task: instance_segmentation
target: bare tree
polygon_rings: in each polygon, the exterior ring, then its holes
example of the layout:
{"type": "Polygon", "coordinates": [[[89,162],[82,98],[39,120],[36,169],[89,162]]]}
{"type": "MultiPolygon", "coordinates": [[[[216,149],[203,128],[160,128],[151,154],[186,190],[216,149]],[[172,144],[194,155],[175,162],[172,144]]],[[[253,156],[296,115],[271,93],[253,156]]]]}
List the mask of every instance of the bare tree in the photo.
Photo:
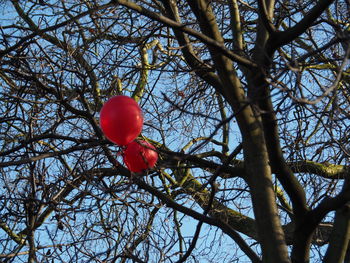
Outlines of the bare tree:
{"type": "Polygon", "coordinates": [[[0,186],[0,262],[294,262],[348,262],[350,258],[349,240],[350,236],[349,136],[350,72],[349,64],[350,44],[350,4],[348,0],[288,1],[260,0],[256,1],[154,0],[68,1],[13,0],[1,1],[0,44],[0,186]],[[156,167],[133,177],[122,162],[122,149],[105,139],[99,125],[99,111],[107,98],[123,94],[136,100],[143,110],[145,121],[141,137],[155,145],[160,156],[156,167]]]}

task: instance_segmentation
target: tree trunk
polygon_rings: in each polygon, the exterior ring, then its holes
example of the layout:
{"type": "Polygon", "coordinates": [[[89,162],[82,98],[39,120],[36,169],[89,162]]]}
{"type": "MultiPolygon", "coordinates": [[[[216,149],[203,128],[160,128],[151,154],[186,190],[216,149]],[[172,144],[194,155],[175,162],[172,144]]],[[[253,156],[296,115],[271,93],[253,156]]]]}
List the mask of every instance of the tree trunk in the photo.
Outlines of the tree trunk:
{"type": "Polygon", "coordinates": [[[333,229],[330,239],[328,248],[324,258],[324,263],[340,263],[344,262],[349,243],[350,233],[350,202],[342,208],[336,211],[333,229]]]}
{"type": "Polygon", "coordinates": [[[284,233],[281,226],[276,203],[275,195],[272,182],[271,170],[268,161],[268,156],[264,142],[263,135],[260,134],[259,140],[247,140],[244,144],[244,148],[246,164],[246,168],[248,176],[248,183],[251,191],[253,207],[258,230],[259,240],[261,243],[263,255],[263,262],[269,263],[274,262],[285,263],[290,262],[286,245],[284,233]],[[252,141],[258,141],[255,143],[252,141]]]}

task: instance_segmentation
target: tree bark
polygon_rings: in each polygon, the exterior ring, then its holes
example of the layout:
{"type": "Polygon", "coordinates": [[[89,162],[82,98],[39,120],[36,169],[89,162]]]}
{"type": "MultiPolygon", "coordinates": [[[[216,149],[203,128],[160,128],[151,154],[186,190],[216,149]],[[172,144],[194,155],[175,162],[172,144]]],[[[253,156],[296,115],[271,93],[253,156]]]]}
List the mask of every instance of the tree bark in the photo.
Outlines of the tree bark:
{"type": "Polygon", "coordinates": [[[271,169],[268,163],[268,155],[264,143],[263,135],[261,133],[260,142],[252,143],[249,139],[244,143],[245,159],[247,162],[246,168],[248,176],[248,183],[251,191],[253,207],[257,225],[259,240],[260,241],[263,253],[263,262],[277,262],[286,263],[290,261],[285,240],[285,236],[281,226],[276,204],[276,200],[271,177],[271,169]]]}
{"type": "Polygon", "coordinates": [[[343,207],[336,211],[333,229],[330,239],[328,248],[324,258],[324,263],[340,263],[345,262],[344,260],[346,255],[349,243],[350,235],[350,203],[348,203],[343,207]]]}

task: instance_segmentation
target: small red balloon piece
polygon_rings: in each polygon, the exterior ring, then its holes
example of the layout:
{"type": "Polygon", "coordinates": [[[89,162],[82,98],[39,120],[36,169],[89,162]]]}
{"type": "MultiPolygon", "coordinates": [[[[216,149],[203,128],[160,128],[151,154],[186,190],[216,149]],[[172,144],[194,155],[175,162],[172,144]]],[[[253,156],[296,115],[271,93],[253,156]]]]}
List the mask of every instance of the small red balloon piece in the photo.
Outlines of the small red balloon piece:
{"type": "Polygon", "coordinates": [[[124,150],[124,154],[123,158],[124,162],[130,171],[137,173],[154,167],[158,159],[158,155],[154,146],[147,142],[142,140],[136,140],[127,145],[126,149],[124,150]]]}
{"type": "Polygon", "coordinates": [[[136,101],[131,98],[126,96],[121,95],[119,96],[115,96],[109,99],[103,106],[100,112],[100,125],[103,132],[108,139],[114,143],[121,146],[125,146],[136,138],[141,132],[143,124],[143,116],[142,111],[136,101]]]}

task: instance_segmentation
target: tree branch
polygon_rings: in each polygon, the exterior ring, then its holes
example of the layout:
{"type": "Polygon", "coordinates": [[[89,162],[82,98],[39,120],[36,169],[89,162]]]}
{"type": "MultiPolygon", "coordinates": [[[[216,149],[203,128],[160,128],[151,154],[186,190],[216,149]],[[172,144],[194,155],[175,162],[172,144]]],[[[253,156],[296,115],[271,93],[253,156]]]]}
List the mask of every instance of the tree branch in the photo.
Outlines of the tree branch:
{"type": "Polygon", "coordinates": [[[319,0],[317,4],[307,13],[301,21],[292,27],[284,31],[273,34],[269,41],[270,46],[272,53],[277,49],[282,46],[292,41],[305,32],[316,20],[335,0],[319,0]]]}
{"type": "Polygon", "coordinates": [[[338,165],[327,163],[319,163],[311,161],[306,160],[304,161],[299,161],[288,163],[289,167],[291,168],[294,173],[308,173],[317,175],[325,178],[332,179],[344,179],[348,177],[349,177],[350,171],[350,167],[343,165],[338,165]]]}
{"type": "Polygon", "coordinates": [[[146,183],[138,178],[135,178],[135,182],[136,182],[138,186],[156,196],[169,207],[176,209],[176,210],[192,217],[193,218],[205,223],[215,226],[219,228],[233,239],[247,256],[249,256],[253,262],[261,262],[259,258],[255,253],[246,243],[242,237],[233,229],[232,229],[230,225],[217,218],[208,217],[193,210],[179,204],[174,201],[169,197],[164,194],[146,183]]]}
{"type": "MultiPolygon", "coordinates": [[[[21,38],[16,44],[3,50],[0,50],[0,58],[19,48],[25,43],[32,40],[38,35],[46,33],[54,30],[69,24],[81,18],[90,14],[96,13],[98,11],[106,8],[112,5],[110,4],[112,3],[107,3],[107,4],[99,6],[95,8],[90,9],[80,14],[60,23],[48,27],[43,29],[39,29],[25,37],[21,38]]],[[[15,5],[18,5],[19,0],[14,0],[12,1],[15,5]]]]}
{"type": "Polygon", "coordinates": [[[292,254],[292,258],[296,262],[303,262],[309,258],[309,250],[312,239],[313,234],[318,225],[326,215],[330,212],[338,209],[350,201],[350,185],[349,180],[345,180],[342,190],[338,195],[332,198],[328,197],[324,198],[318,206],[304,215],[303,219],[299,221],[295,231],[295,240],[293,245],[292,254]]]}
{"type": "Polygon", "coordinates": [[[267,9],[265,0],[258,0],[259,13],[260,15],[259,17],[263,23],[266,29],[269,33],[270,35],[274,35],[276,32],[277,31],[273,23],[272,22],[267,9]]]}
{"type": "Polygon", "coordinates": [[[151,11],[141,6],[129,1],[123,0],[112,0],[112,3],[119,4],[129,8],[143,15],[162,23],[167,26],[180,30],[186,33],[195,37],[205,43],[218,50],[223,54],[232,60],[247,67],[255,68],[256,64],[253,62],[232,52],[225,47],[222,43],[220,43],[213,39],[197,31],[187,27],[183,24],[179,23],[164,16],[151,11]]]}
{"type": "MultiPolygon", "coordinates": [[[[223,90],[222,84],[220,80],[216,74],[196,55],[194,51],[191,43],[187,35],[181,29],[173,28],[174,33],[179,44],[182,48],[182,53],[185,59],[188,64],[194,71],[198,76],[207,82],[214,87],[220,90],[223,90]]],[[[165,6],[165,10],[166,14],[171,20],[175,21],[180,24],[182,24],[181,20],[179,16],[177,7],[175,3],[171,1],[167,0],[162,0],[163,5],[165,6]]]]}
{"type": "Polygon", "coordinates": [[[350,210],[349,203],[342,207],[342,208],[338,209],[335,215],[334,225],[332,233],[330,237],[329,245],[327,251],[323,260],[324,263],[337,263],[348,262],[344,260],[347,251],[350,237],[350,210]]]}

